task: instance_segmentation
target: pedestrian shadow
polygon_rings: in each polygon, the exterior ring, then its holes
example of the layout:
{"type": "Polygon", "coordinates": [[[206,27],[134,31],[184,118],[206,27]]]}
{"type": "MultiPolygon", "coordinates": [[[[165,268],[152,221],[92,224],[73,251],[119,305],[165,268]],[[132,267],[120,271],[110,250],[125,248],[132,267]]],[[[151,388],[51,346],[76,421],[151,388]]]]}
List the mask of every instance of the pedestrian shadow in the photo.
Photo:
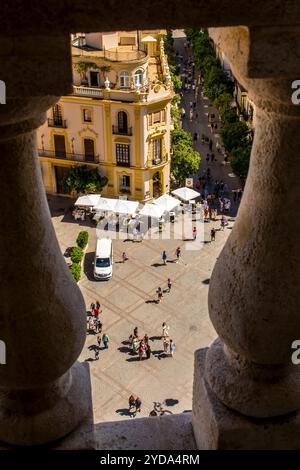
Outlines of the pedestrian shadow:
{"type": "Polygon", "coordinates": [[[122,408],[124,409],[117,409],[116,412],[117,413],[121,415],[122,416],[130,416],[134,413],[130,413],[128,409],[126,408],[122,408]]]}
{"type": "Polygon", "coordinates": [[[202,282],[203,284],[208,285],[209,285],[210,281],[210,278],[206,278],[208,279],[204,279],[202,282]]]}
{"type": "Polygon", "coordinates": [[[205,241],[205,240],[201,243],[206,244],[211,243],[211,241],[205,241]]]}
{"type": "Polygon", "coordinates": [[[156,340],[161,340],[162,338],[162,336],[152,336],[149,338],[152,342],[156,340]]]}
{"type": "Polygon", "coordinates": [[[158,267],[165,266],[165,264],[163,263],[154,263],[150,266],[154,267],[158,267]]]}
{"type": "Polygon", "coordinates": [[[95,358],[89,358],[84,360],[86,361],[84,362],[94,362],[95,360],[95,358]]]}
{"type": "Polygon", "coordinates": [[[146,300],[145,303],[148,304],[158,304],[159,303],[158,300],[154,299],[148,299],[150,300],[146,300]]]}
{"type": "Polygon", "coordinates": [[[88,350],[92,351],[96,351],[98,348],[98,346],[94,345],[90,345],[88,348],[88,350]]]}
{"type": "Polygon", "coordinates": [[[165,401],[165,405],[168,406],[173,406],[179,403],[179,400],[175,399],[166,399],[165,401]]]}
{"type": "Polygon", "coordinates": [[[141,362],[145,359],[147,358],[143,357],[142,358],[140,361],[138,354],[137,356],[136,356],[126,359],[127,362],[141,362]]]}
{"type": "Polygon", "coordinates": [[[119,351],[123,353],[132,353],[132,352],[131,348],[124,346],[123,347],[119,347],[118,350],[119,351]]]}
{"type": "Polygon", "coordinates": [[[114,261],[115,264],[126,264],[122,261],[114,261]]]}

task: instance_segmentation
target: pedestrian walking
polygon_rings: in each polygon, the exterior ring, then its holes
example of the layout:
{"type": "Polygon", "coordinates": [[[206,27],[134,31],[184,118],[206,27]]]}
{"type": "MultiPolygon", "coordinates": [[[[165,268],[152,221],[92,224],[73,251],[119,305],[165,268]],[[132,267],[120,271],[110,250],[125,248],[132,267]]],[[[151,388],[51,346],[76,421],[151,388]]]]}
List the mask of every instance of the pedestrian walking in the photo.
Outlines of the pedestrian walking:
{"type": "Polygon", "coordinates": [[[157,292],[156,290],[158,297],[158,298],[157,302],[160,303],[163,296],[162,290],[161,287],[158,287],[157,292]]]}
{"type": "Polygon", "coordinates": [[[162,327],[162,338],[166,337],[164,336],[169,336],[169,329],[170,329],[166,323],[167,322],[163,322],[162,327]]]}
{"type": "Polygon", "coordinates": [[[215,241],[215,237],[216,231],[213,227],[211,230],[211,242],[214,241],[215,241]]]}
{"type": "Polygon", "coordinates": [[[95,324],[96,322],[95,327],[97,333],[101,333],[102,329],[102,323],[99,318],[97,318],[95,324]]]}
{"type": "Polygon", "coordinates": [[[98,346],[96,346],[94,352],[95,350],[95,360],[99,360],[100,347],[98,346]]]}
{"type": "Polygon", "coordinates": [[[168,336],[164,336],[163,339],[163,350],[165,354],[166,352],[167,354],[169,345],[170,341],[169,343],[169,338],[168,336]]]}
{"type": "Polygon", "coordinates": [[[100,312],[101,310],[101,306],[99,301],[97,299],[95,306],[96,304],[96,306],[99,310],[100,312]]]}
{"type": "Polygon", "coordinates": [[[147,346],[149,342],[149,338],[147,334],[145,334],[143,340],[145,345],[147,346]]]}
{"type": "Polygon", "coordinates": [[[181,255],[181,248],[179,247],[177,247],[175,252],[177,260],[176,259],[176,263],[178,263],[181,255]]]}
{"type": "Polygon", "coordinates": [[[171,338],[169,346],[170,353],[170,356],[173,357],[174,349],[175,351],[176,346],[171,338]]]}
{"type": "Polygon", "coordinates": [[[133,409],[131,408],[136,408],[136,397],[135,399],[134,395],[131,395],[128,400],[129,406],[129,407],[128,411],[131,416],[132,416],[131,410],[133,409]]]}
{"type": "Polygon", "coordinates": [[[142,360],[144,352],[144,346],[142,341],[141,340],[139,346],[138,350],[139,360],[142,360]]]}
{"type": "Polygon", "coordinates": [[[135,327],[134,329],[134,333],[133,333],[135,337],[138,337],[138,327],[135,327]]]}
{"type": "Polygon", "coordinates": [[[221,222],[221,228],[223,231],[226,223],[226,220],[224,216],[225,215],[222,215],[221,222]]]}
{"type": "Polygon", "coordinates": [[[146,347],[146,358],[149,359],[150,359],[151,355],[151,348],[149,344],[147,344],[146,347]]]}
{"type": "Polygon", "coordinates": [[[197,235],[197,229],[195,225],[193,228],[193,239],[195,242],[197,235]]]}
{"type": "Polygon", "coordinates": [[[168,278],[167,284],[168,288],[168,292],[170,292],[171,291],[172,283],[170,278],[168,278]]]}
{"type": "Polygon", "coordinates": [[[162,254],[162,259],[165,265],[167,264],[167,252],[164,250],[162,254]]]}
{"type": "Polygon", "coordinates": [[[127,261],[129,259],[124,251],[122,254],[122,261],[124,264],[126,260],[127,261]]]}
{"type": "Polygon", "coordinates": [[[133,337],[132,346],[134,354],[137,354],[138,352],[139,345],[139,341],[138,337],[135,336],[133,337]]]}
{"type": "Polygon", "coordinates": [[[136,412],[141,412],[141,407],[142,403],[140,398],[138,396],[135,401],[136,412]]]}
{"type": "Polygon", "coordinates": [[[211,153],[211,162],[214,162],[215,158],[215,157],[214,153],[211,153]]]}
{"type": "Polygon", "coordinates": [[[108,349],[109,338],[107,334],[105,332],[102,337],[102,339],[104,346],[105,349],[108,349]]]}
{"type": "Polygon", "coordinates": [[[98,318],[100,313],[100,309],[96,306],[95,305],[94,312],[94,316],[97,321],[98,318]]]}
{"type": "Polygon", "coordinates": [[[212,151],[213,143],[211,139],[209,141],[209,147],[210,153],[212,151]]]}
{"type": "Polygon", "coordinates": [[[95,303],[91,303],[90,308],[92,314],[93,314],[95,307],[95,303]]]}
{"type": "Polygon", "coordinates": [[[101,336],[99,335],[97,335],[97,342],[99,349],[101,346],[101,336]]]}

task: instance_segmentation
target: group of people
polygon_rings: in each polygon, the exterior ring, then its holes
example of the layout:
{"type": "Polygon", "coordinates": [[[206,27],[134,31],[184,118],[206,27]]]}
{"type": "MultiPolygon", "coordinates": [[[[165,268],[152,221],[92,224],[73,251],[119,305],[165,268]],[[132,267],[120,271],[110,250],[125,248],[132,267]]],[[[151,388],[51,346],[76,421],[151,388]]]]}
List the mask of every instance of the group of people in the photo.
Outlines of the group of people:
{"type": "Polygon", "coordinates": [[[169,326],[168,326],[165,321],[162,325],[162,335],[163,349],[163,353],[161,354],[168,355],[172,358],[176,347],[174,342],[171,338],[170,340],[169,331],[169,326]]]}
{"type": "Polygon", "coordinates": [[[140,398],[138,396],[134,396],[135,395],[131,394],[128,400],[129,406],[128,412],[131,417],[133,417],[135,416],[137,412],[141,412],[141,407],[142,403],[140,398]]]}
{"type": "Polygon", "coordinates": [[[103,325],[100,318],[100,314],[102,314],[101,303],[97,300],[96,303],[92,302],[90,306],[90,312],[88,312],[87,323],[87,331],[88,335],[92,330],[94,334],[97,334],[96,341],[98,342],[94,348],[95,356],[95,360],[98,360],[101,348],[101,343],[103,343],[103,348],[108,350],[109,338],[106,332],[101,337],[102,329],[103,325]]]}
{"type": "MultiPolygon", "coordinates": [[[[158,297],[157,302],[158,303],[160,303],[163,297],[163,293],[167,292],[170,293],[171,291],[172,286],[172,282],[170,278],[168,278],[167,283],[167,288],[163,290],[160,286],[157,288],[156,292],[158,297]]],[[[165,250],[164,253],[166,253],[165,250]]]]}
{"type": "Polygon", "coordinates": [[[101,306],[99,301],[94,302],[96,303],[91,303],[90,308],[90,315],[88,315],[87,320],[87,331],[88,335],[92,330],[94,333],[98,333],[98,334],[102,332],[102,323],[100,318],[100,314],[102,314],[102,311],[101,306]]]}
{"type": "MultiPolygon", "coordinates": [[[[175,255],[176,257],[175,262],[178,263],[180,261],[181,257],[181,250],[180,246],[178,246],[175,251],[175,255]]],[[[165,249],[162,254],[162,259],[164,264],[167,265],[168,255],[165,249]]],[[[174,261],[173,259],[172,262],[174,261]]]]}
{"type": "Polygon", "coordinates": [[[132,351],[134,354],[138,354],[139,358],[139,360],[141,360],[145,357],[146,359],[150,359],[151,355],[151,348],[149,342],[149,338],[147,334],[146,334],[141,338],[139,337],[138,328],[139,327],[135,327],[133,332],[134,333],[129,336],[129,338],[128,342],[130,346],[132,351]]]}

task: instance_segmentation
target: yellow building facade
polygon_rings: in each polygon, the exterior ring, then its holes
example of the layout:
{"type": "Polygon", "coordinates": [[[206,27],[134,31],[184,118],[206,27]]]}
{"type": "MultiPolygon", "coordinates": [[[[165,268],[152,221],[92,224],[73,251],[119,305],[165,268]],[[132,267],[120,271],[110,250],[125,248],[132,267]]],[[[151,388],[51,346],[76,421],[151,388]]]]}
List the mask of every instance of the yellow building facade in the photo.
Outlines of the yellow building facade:
{"type": "Polygon", "coordinates": [[[96,33],[74,36],[72,50],[74,74],[73,93],[60,99],[56,106],[49,110],[45,124],[38,129],[37,134],[40,161],[44,185],[48,193],[64,194],[62,180],[70,167],[84,164],[91,168],[97,168],[100,174],[108,177],[108,184],[102,191],[103,196],[117,197],[125,194],[129,199],[145,201],[169,192],[170,160],[171,100],[174,95],[166,57],[164,53],[163,44],[157,32],[136,32],[96,33]]]}

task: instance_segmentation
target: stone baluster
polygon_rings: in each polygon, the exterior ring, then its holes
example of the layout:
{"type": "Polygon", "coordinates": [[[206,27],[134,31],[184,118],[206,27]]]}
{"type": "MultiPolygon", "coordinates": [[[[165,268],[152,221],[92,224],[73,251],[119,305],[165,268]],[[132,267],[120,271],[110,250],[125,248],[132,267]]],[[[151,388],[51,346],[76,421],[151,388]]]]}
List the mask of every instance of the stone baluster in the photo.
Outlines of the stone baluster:
{"type": "Polygon", "coordinates": [[[272,66],[272,56],[265,56],[268,70],[255,66],[263,63],[264,43],[268,46],[267,35],[257,45],[256,35],[244,28],[225,28],[212,32],[230,60],[235,76],[246,89],[255,106],[255,132],[249,172],[242,200],[233,230],[216,263],[211,279],[209,293],[209,311],[211,320],[219,336],[207,351],[201,350],[196,352],[194,387],[193,424],[197,443],[200,448],[272,449],[289,448],[300,449],[299,431],[300,427],[300,366],[293,365],[291,359],[292,352],[291,345],[295,339],[300,339],[300,299],[298,293],[300,285],[300,245],[297,240],[300,229],[300,219],[297,212],[300,202],[300,162],[299,158],[300,140],[300,107],[292,104],[292,81],[300,77],[290,73],[288,65],[284,73],[272,66]]]}
{"type": "Polygon", "coordinates": [[[64,436],[76,428],[86,418],[89,408],[89,377],[85,366],[76,362],[84,344],[86,332],[86,316],[83,298],[76,284],[70,276],[55,235],[43,186],[40,167],[35,144],[35,129],[45,121],[45,111],[56,102],[59,96],[70,92],[71,76],[69,36],[55,37],[55,48],[50,37],[24,37],[19,41],[15,38],[1,38],[0,45],[1,78],[6,82],[7,103],[0,106],[0,189],[1,211],[0,250],[0,293],[1,299],[0,322],[0,339],[6,344],[6,365],[0,364],[0,441],[17,445],[32,445],[48,443],[64,436]]]}

